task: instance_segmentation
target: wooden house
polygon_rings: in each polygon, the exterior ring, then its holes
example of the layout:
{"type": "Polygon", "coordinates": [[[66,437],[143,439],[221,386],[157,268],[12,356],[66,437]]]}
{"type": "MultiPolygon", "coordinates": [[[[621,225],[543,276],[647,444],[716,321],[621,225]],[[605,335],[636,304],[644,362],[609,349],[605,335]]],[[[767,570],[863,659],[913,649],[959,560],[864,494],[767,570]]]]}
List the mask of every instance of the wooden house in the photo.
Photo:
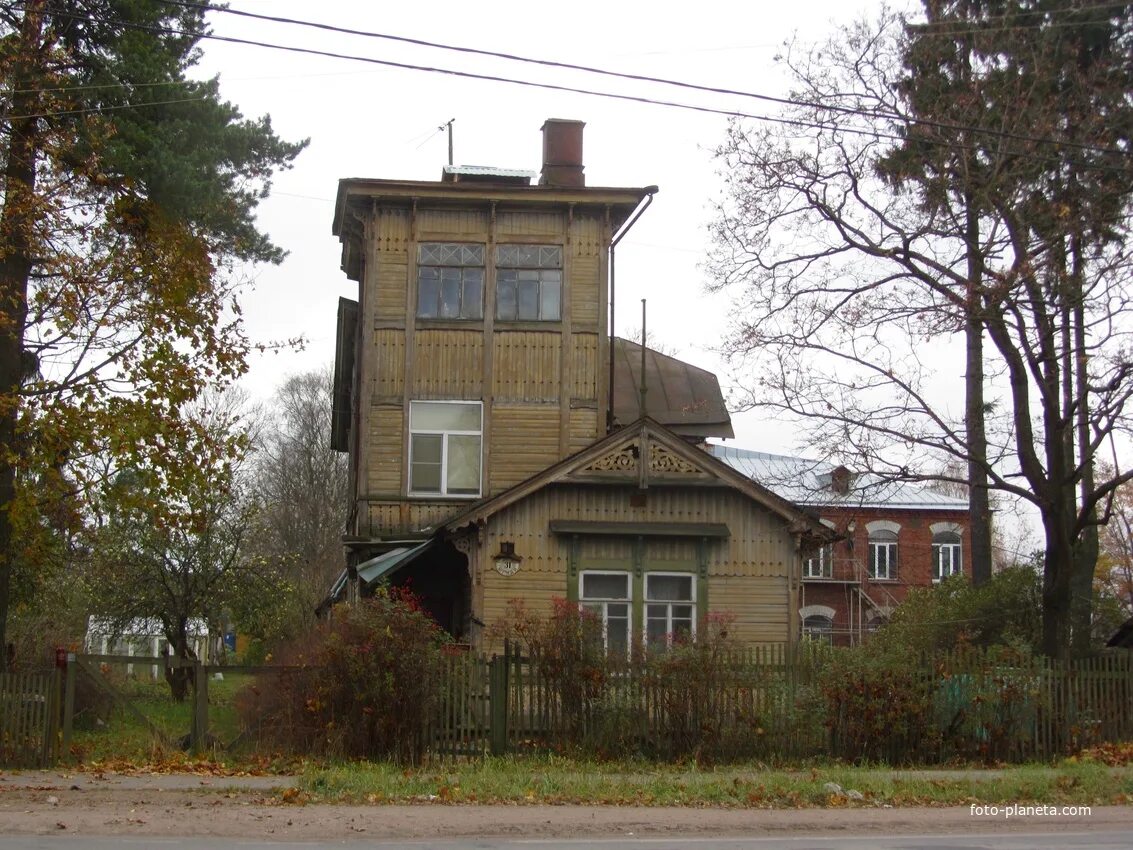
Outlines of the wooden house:
{"type": "Polygon", "coordinates": [[[707,438],[733,436],[715,375],[612,336],[616,244],[653,200],[657,188],[610,188],[585,186],[581,122],[550,120],[544,124],[542,174],[502,169],[445,167],[440,182],[358,179],[341,180],[332,228],[342,243],[342,269],[358,286],[358,298],[339,303],[333,447],[350,454],[352,496],[346,569],[325,603],[354,598],[380,580],[409,584],[446,630],[483,648],[486,630],[515,598],[547,611],[554,597],[572,598],[601,615],[610,645],[697,631],[710,610],[732,612],[737,635],[751,642],[788,642],[797,636],[802,552],[833,538],[815,517],[704,451],[707,438]]]}

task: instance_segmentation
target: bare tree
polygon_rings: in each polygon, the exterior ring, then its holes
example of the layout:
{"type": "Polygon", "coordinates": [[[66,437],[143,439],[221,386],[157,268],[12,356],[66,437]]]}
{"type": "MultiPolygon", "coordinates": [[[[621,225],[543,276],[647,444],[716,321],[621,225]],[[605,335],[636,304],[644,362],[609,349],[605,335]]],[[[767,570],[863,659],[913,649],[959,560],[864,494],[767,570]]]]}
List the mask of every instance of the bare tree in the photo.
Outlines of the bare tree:
{"type": "Polygon", "coordinates": [[[270,405],[255,451],[253,472],[258,507],[251,546],[256,558],[294,591],[293,601],[287,606],[286,617],[260,625],[265,637],[277,638],[297,633],[314,619],[314,609],[344,565],[342,538],[348,509],[348,471],[346,456],[330,449],[332,374],[330,368],[290,376],[278,389],[270,405]]]}
{"type": "MultiPolygon", "coordinates": [[[[1088,641],[1089,609],[1072,611],[1073,576],[1093,568],[1086,539],[1110,497],[1131,473],[1093,478],[1093,460],[1126,426],[1123,413],[1133,387],[1130,373],[1125,224],[1112,210],[1127,210],[1133,173],[1107,116],[1078,116],[1104,78],[1107,96],[1128,88],[1113,57],[1124,34],[1109,32],[1097,56],[1110,61],[1068,73],[1062,43],[1037,27],[1013,40],[986,31],[975,46],[946,29],[952,64],[938,77],[909,75],[906,65],[914,43],[898,18],[848,28],[820,50],[786,59],[798,87],[787,124],[761,129],[734,123],[720,154],[727,187],[714,228],[713,286],[737,292],[740,306],[727,350],[755,380],[748,400],[802,417],[811,443],[883,475],[970,484],[984,476],[991,487],[1037,506],[1044,528],[1044,651],[1057,656],[1069,651],[1075,617],[1083,644],[1088,641]],[[964,127],[953,116],[932,116],[917,85],[956,81],[964,56],[975,60],[964,127]],[[978,340],[979,395],[940,393],[941,373],[971,371],[973,342],[978,340]],[[1085,204],[1079,191],[1064,191],[1067,173],[1090,174],[1117,169],[1124,180],[1089,181],[1107,203],[1085,204]],[[1071,111],[1079,118],[1073,145],[1061,134],[1071,111]],[[1050,97],[1050,77],[1061,79],[1065,98],[1050,97]],[[1009,69],[990,83],[989,69],[1009,69]],[[1055,207],[1042,202],[1057,187],[1055,207]]],[[[938,85],[937,97],[957,95],[938,85]]]]}

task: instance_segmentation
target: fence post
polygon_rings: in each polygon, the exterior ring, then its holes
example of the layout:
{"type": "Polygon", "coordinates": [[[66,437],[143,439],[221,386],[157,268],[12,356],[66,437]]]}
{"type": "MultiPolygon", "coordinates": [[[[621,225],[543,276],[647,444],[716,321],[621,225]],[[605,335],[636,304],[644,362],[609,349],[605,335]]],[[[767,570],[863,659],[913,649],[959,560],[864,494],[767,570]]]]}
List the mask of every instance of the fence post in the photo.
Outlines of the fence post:
{"type": "Polygon", "coordinates": [[[508,692],[508,656],[501,657],[493,655],[489,670],[489,695],[490,751],[493,756],[506,755],[508,736],[507,724],[508,716],[507,708],[508,692]]]}
{"type": "Polygon", "coordinates": [[[208,682],[207,669],[198,659],[194,659],[193,665],[194,683],[194,700],[190,738],[190,744],[193,752],[199,754],[205,749],[208,725],[208,682]]]}
{"type": "Polygon", "coordinates": [[[62,753],[64,758],[69,758],[73,731],[75,691],[77,668],[76,656],[74,652],[68,652],[66,658],[66,666],[64,690],[63,710],[62,753]]]}

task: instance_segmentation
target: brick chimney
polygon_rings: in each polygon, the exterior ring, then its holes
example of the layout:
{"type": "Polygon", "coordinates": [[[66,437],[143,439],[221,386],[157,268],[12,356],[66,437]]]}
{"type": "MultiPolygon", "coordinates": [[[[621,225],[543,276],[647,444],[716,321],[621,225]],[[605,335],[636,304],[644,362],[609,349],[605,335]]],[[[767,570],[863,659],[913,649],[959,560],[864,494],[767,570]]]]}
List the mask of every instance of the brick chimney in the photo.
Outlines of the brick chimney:
{"type": "Polygon", "coordinates": [[[831,489],[836,493],[843,495],[849,494],[850,489],[851,473],[845,466],[840,465],[833,470],[830,475],[831,479],[831,489]]]}
{"type": "Polygon", "coordinates": [[[547,119],[542,127],[543,139],[543,157],[540,186],[572,188],[585,186],[583,159],[583,134],[584,122],[564,119],[547,119]]]}

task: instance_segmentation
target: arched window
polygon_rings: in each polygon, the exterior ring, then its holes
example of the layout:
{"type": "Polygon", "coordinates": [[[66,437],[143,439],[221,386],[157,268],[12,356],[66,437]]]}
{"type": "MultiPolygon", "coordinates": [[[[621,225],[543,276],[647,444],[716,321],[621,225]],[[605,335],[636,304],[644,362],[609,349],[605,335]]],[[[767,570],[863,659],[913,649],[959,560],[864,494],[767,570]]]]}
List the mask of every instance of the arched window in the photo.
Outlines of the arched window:
{"type": "Polygon", "coordinates": [[[962,552],[961,537],[957,532],[949,530],[934,533],[932,544],[933,581],[939,581],[952,575],[962,574],[962,552]]]}
{"type": "Polygon", "coordinates": [[[827,643],[832,643],[832,618],[821,615],[806,616],[803,622],[803,635],[809,639],[823,641],[827,643]]]}
{"type": "Polygon", "coordinates": [[[883,529],[870,529],[868,542],[869,550],[869,577],[873,579],[889,580],[897,578],[898,548],[898,536],[896,530],[883,529]]]}

